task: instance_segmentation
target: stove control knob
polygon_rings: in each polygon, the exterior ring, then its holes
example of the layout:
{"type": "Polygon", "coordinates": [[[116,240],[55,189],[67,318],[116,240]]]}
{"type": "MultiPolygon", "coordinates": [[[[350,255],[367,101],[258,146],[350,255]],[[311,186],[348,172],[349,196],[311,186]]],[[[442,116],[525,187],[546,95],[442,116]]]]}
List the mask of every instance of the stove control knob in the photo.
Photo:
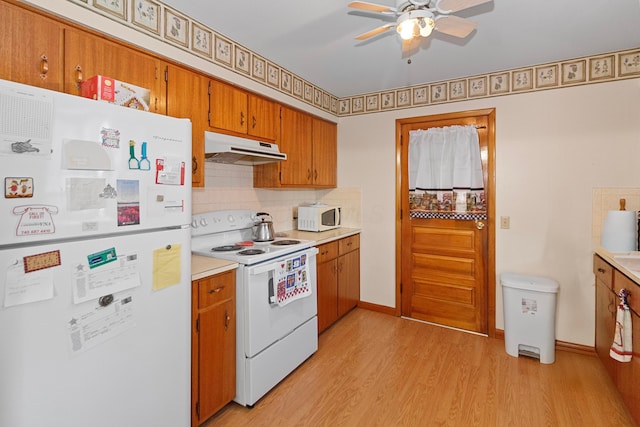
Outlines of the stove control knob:
{"type": "Polygon", "coordinates": [[[235,218],[231,215],[229,215],[228,218],[227,217],[229,223],[231,223],[235,222],[235,218]]]}
{"type": "Polygon", "coordinates": [[[196,219],[193,219],[191,223],[191,227],[194,228],[198,228],[198,223],[196,219]]]}
{"type": "Polygon", "coordinates": [[[200,221],[200,225],[204,226],[205,228],[208,224],[206,218],[201,218],[200,221]]]}

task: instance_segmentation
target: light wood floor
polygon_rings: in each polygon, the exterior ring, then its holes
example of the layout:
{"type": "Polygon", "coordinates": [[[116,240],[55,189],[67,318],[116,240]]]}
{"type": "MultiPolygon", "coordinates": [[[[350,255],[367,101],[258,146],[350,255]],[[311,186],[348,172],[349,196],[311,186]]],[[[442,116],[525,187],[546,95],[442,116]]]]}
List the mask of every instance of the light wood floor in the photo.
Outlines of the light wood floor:
{"type": "Polygon", "coordinates": [[[597,356],[557,350],[555,364],[544,365],[533,359],[512,357],[506,354],[503,341],[438,327],[361,309],[357,308],[320,336],[319,350],[250,409],[231,402],[204,426],[528,426],[635,426],[597,356]]]}

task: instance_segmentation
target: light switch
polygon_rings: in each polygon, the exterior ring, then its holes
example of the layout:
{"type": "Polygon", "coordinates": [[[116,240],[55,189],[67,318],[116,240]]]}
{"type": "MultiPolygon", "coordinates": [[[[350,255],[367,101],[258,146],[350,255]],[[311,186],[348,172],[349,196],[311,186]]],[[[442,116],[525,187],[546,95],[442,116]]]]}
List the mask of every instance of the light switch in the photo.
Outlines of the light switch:
{"type": "Polygon", "coordinates": [[[508,216],[501,216],[500,219],[500,228],[503,229],[509,229],[510,227],[510,217],[508,216]]]}

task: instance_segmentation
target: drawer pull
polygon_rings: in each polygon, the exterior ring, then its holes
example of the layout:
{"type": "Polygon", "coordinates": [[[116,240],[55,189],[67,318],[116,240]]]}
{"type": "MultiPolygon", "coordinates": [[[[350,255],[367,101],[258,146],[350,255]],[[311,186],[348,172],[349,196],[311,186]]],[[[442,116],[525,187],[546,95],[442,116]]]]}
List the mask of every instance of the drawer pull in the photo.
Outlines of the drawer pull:
{"type": "Polygon", "coordinates": [[[606,271],[606,270],[600,267],[596,270],[600,273],[605,273],[606,271]]]}
{"type": "Polygon", "coordinates": [[[223,290],[225,286],[222,286],[217,288],[208,290],[208,292],[209,294],[218,293],[223,290]]]}

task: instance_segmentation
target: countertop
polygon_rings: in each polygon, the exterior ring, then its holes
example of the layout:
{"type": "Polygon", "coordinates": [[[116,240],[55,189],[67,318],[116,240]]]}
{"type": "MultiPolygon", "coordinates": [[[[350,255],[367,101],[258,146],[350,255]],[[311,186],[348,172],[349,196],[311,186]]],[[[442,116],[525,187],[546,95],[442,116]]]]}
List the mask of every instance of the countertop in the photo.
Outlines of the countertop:
{"type": "MultiPolygon", "coordinates": [[[[206,257],[192,254],[191,261],[192,281],[218,274],[237,268],[238,264],[236,262],[228,261],[210,257],[206,257]]],[[[340,228],[322,232],[312,232],[293,230],[276,233],[276,237],[284,237],[288,238],[315,241],[314,246],[326,243],[360,233],[361,229],[351,228],[340,228]]]]}
{"type": "Polygon", "coordinates": [[[608,263],[621,272],[638,285],[640,286],[640,271],[636,270],[632,270],[626,267],[619,262],[614,257],[619,256],[629,255],[640,258],[640,252],[637,251],[633,252],[611,252],[601,247],[595,249],[595,253],[608,263]]]}
{"type": "Polygon", "coordinates": [[[318,245],[331,242],[332,241],[358,234],[362,231],[356,228],[344,228],[340,228],[322,232],[315,232],[292,230],[285,232],[276,233],[276,237],[284,237],[303,240],[310,240],[316,243],[313,245],[318,245]]]}
{"type": "Polygon", "coordinates": [[[192,254],[191,259],[191,275],[192,281],[200,279],[225,272],[225,271],[232,270],[239,266],[236,262],[218,259],[217,258],[207,257],[192,254]]]}

